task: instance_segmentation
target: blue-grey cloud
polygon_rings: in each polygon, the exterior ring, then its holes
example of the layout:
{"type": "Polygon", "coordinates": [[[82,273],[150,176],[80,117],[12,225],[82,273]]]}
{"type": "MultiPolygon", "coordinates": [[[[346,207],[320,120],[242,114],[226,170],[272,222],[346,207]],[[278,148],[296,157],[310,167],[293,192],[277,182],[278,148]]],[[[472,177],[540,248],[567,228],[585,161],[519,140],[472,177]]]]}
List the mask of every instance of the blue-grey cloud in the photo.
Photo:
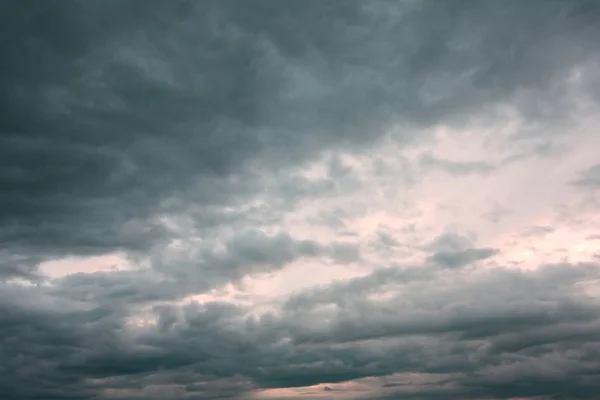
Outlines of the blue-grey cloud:
{"type": "Polygon", "coordinates": [[[331,148],[365,146],[377,139],[393,124],[457,123],[475,111],[508,100],[524,89],[541,94],[517,107],[532,118],[554,117],[568,110],[554,97],[542,102],[542,93],[591,56],[597,34],[596,5],[587,1],[507,3],[467,1],[440,5],[435,2],[352,1],[342,5],[311,1],[296,6],[265,0],[251,6],[234,1],[194,3],[182,1],[173,3],[151,2],[142,8],[133,1],[89,2],[72,0],[38,5],[5,3],[2,7],[2,68],[0,72],[2,173],[1,240],[11,253],[33,257],[18,268],[24,274],[36,267],[37,255],[99,254],[115,250],[144,251],[166,234],[152,217],[188,202],[207,205],[233,203],[258,190],[246,164],[276,168],[299,164],[331,148]]]}
{"type": "MultiPolygon", "coordinates": [[[[573,122],[575,105],[567,81],[598,57],[600,3],[593,1],[431,1],[353,0],[342,2],[256,0],[191,1],[67,0],[0,3],[0,398],[8,400],[51,399],[247,399],[253,390],[334,383],[404,372],[451,376],[445,384],[423,387],[406,398],[590,398],[598,391],[600,319],[598,299],[582,289],[598,280],[598,265],[567,262],[526,271],[490,267],[484,261],[501,251],[451,233],[413,250],[425,253],[423,262],[399,266],[390,254],[404,240],[378,229],[376,246],[363,249],[359,230],[348,233],[345,243],[322,239],[317,228],[301,235],[286,214],[302,202],[313,204],[320,222],[343,232],[352,207],[320,208],[319,200],[357,182],[353,166],[342,161],[335,153],[363,154],[386,138],[400,145],[431,139],[435,126],[465,127],[476,117],[509,108],[542,136],[545,128],[573,122]],[[261,313],[240,302],[182,300],[273,273],[307,260],[372,267],[368,250],[390,258],[384,266],[362,276],[287,294],[261,313]],[[133,262],[129,269],[44,277],[38,266],[45,261],[74,256],[104,255],[118,252],[133,262]],[[297,170],[323,158],[327,161],[321,177],[307,178],[297,170]]],[[[496,165],[482,157],[482,162],[461,163],[427,155],[422,161],[426,168],[438,168],[457,175],[492,173],[496,165]]],[[[597,102],[597,80],[581,72],[583,94],[597,102]]],[[[598,187],[598,167],[590,167],[576,182],[581,186],[598,187]]]]}

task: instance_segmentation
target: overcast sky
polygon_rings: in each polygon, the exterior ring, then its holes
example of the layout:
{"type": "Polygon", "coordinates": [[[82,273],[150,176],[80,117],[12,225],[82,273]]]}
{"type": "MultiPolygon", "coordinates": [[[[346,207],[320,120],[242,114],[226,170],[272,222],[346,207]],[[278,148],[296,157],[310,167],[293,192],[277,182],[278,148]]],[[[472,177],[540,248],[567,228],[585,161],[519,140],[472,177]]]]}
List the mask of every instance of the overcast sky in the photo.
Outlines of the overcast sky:
{"type": "Polygon", "coordinates": [[[0,398],[4,400],[404,399],[541,400],[598,399],[600,385],[600,1],[592,0],[173,0],[0,0],[0,398]]]}

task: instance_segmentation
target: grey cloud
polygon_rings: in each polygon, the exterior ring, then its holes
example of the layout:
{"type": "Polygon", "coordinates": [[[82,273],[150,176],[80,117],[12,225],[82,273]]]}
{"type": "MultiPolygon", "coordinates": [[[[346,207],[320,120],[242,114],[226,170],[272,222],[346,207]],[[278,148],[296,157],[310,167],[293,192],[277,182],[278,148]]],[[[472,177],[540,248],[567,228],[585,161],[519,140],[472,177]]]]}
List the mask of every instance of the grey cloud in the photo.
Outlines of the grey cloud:
{"type": "Polygon", "coordinates": [[[196,347],[193,353],[186,352],[186,346],[177,345],[166,337],[168,352],[149,336],[136,338],[124,332],[124,321],[127,316],[115,309],[79,308],[64,308],[64,304],[50,305],[22,304],[25,297],[33,298],[40,295],[40,289],[32,289],[22,293],[12,293],[13,301],[3,301],[0,311],[0,326],[4,339],[0,345],[0,355],[3,359],[0,386],[3,399],[58,398],[70,399],[113,398],[110,391],[123,392],[122,399],[149,398],[160,398],[170,386],[179,386],[181,390],[174,390],[173,394],[177,396],[189,394],[194,398],[226,398],[230,395],[248,391],[251,386],[241,381],[237,385],[234,378],[223,383],[223,378],[215,375],[216,369],[203,374],[191,371],[178,372],[176,368],[199,362],[204,357],[216,357],[227,347],[215,347],[217,343],[232,344],[232,337],[226,336],[226,330],[220,331],[215,329],[219,321],[227,321],[239,315],[239,311],[228,304],[211,304],[197,311],[193,308],[184,310],[189,325],[199,329],[195,334],[204,334],[205,348],[212,356],[202,354],[202,348],[196,347]],[[207,333],[213,331],[212,344],[207,333]],[[161,369],[165,374],[154,374],[161,369]]]}
{"type": "Polygon", "coordinates": [[[525,231],[522,236],[527,237],[537,237],[546,235],[550,233],[554,232],[555,228],[548,226],[535,226],[525,231]]]}
{"type": "Polygon", "coordinates": [[[16,254],[5,249],[6,250],[0,250],[0,281],[1,281],[11,278],[23,278],[32,281],[38,281],[43,277],[35,270],[36,265],[43,261],[43,258],[35,255],[20,254],[16,254]]]}
{"type": "Polygon", "coordinates": [[[168,252],[162,252],[154,256],[154,268],[168,275],[174,276],[188,283],[195,282],[200,284],[193,289],[201,290],[203,284],[207,289],[229,282],[235,282],[248,275],[273,272],[285,267],[289,263],[304,258],[329,258],[337,262],[344,263],[354,261],[360,258],[360,251],[356,244],[334,242],[325,244],[310,240],[297,240],[285,233],[280,233],[273,235],[268,235],[261,231],[253,230],[247,230],[236,234],[226,242],[223,250],[201,246],[182,251],[168,252]]]}
{"type": "Polygon", "coordinates": [[[432,262],[445,267],[452,268],[461,267],[479,261],[487,259],[498,253],[498,249],[488,248],[481,248],[477,249],[468,249],[457,251],[438,251],[427,259],[432,262]]]}
{"type": "MultiPolygon", "coordinates": [[[[250,6],[242,2],[150,2],[142,8],[134,1],[91,2],[70,0],[35,6],[28,4],[3,4],[1,16],[3,61],[0,73],[2,187],[0,239],[12,254],[51,257],[69,254],[100,254],[118,250],[143,252],[168,235],[153,216],[175,211],[173,205],[236,205],[260,190],[255,174],[299,165],[331,148],[361,148],[378,139],[394,122],[416,125],[459,122],[486,106],[511,101],[517,92],[542,93],[587,59],[598,34],[596,5],[589,2],[462,2],[440,5],[436,2],[353,1],[337,4],[309,0],[300,6],[266,0],[250,6]]],[[[563,96],[548,96],[549,102],[540,105],[541,96],[514,104],[531,118],[547,118],[569,108],[550,104],[563,96]],[[540,109],[557,111],[543,114],[540,109]]],[[[336,177],[345,169],[333,166],[332,171],[336,177]]],[[[32,271],[36,262],[18,269],[32,271]]],[[[402,139],[410,139],[409,129],[402,139]]]]}
{"type": "MultiPolygon", "coordinates": [[[[531,271],[447,269],[434,265],[383,268],[368,276],[300,292],[283,301],[276,312],[251,317],[245,307],[219,303],[176,305],[163,303],[241,280],[245,276],[269,273],[304,257],[325,257],[339,263],[363,260],[358,244],[326,243],[261,233],[260,224],[274,221],[304,198],[330,195],[341,181],[351,179],[350,169],[334,156],[323,180],[300,178],[296,169],[327,154],[348,150],[364,153],[398,123],[394,140],[419,140],[419,128],[439,124],[458,125],[499,105],[513,106],[529,121],[539,125],[569,120],[571,108],[561,84],[573,69],[597,56],[599,4],[592,1],[512,1],[402,2],[382,0],[335,2],[319,1],[146,1],[114,0],[100,1],[66,0],[0,3],[0,244],[0,397],[7,400],[52,399],[192,399],[247,398],[252,389],[330,383],[395,373],[452,374],[449,385],[412,394],[424,398],[589,397],[598,391],[598,302],[575,287],[598,278],[595,265],[565,265],[531,271]],[[27,286],[5,282],[14,277],[36,280],[40,261],[70,255],[106,254],[121,250],[129,256],[152,259],[149,268],[75,275],[27,286]],[[202,244],[174,249],[168,245],[188,232],[175,232],[161,221],[183,215],[189,216],[192,234],[202,237],[202,244]],[[391,298],[377,299],[381,290],[393,291],[391,298]],[[266,200],[267,206],[253,206],[255,199],[266,200]]],[[[446,236],[428,250],[437,264],[454,267],[487,257],[492,250],[478,248],[458,237],[446,236]]],[[[583,174],[581,184],[594,185],[594,168],[583,174]]]]}
{"type": "Polygon", "coordinates": [[[465,236],[455,233],[444,233],[435,238],[427,247],[426,249],[435,251],[439,250],[450,251],[457,251],[462,250],[471,246],[471,239],[465,236]]]}
{"type": "MultiPolygon", "coordinates": [[[[482,276],[483,280],[464,282],[465,276],[454,276],[449,291],[437,289],[451,281],[437,279],[428,284],[414,284],[411,290],[401,286],[398,295],[388,302],[370,304],[359,295],[332,314],[313,313],[313,321],[294,314],[299,342],[322,351],[345,341],[344,349],[354,349],[355,357],[367,356],[358,349],[371,349],[378,369],[365,374],[371,375],[418,371],[429,374],[460,373],[459,377],[450,380],[454,387],[437,387],[431,393],[433,398],[461,397],[470,398],[496,398],[563,395],[575,398],[588,398],[584,391],[597,389],[592,378],[600,366],[596,363],[589,364],[585,361],[593,357],[600,316],[597,311],[597,299],[583,295],[576,288],[577,282],[598,279],[598,265],[557,265],[543,268],[538,272],[497,271],[482,276]],[[552,361],[556,370],[552,377],[561,383],[545,387],[541,382],[549,378],[545,360],[552,361]],[[493,385],[496,368],[506,370],[503,380],[504,391],[493,385]],[[408,351],[410,345],[414,349],[436,348],[434,352],[417,355],[408,351]],[[388,357],[400,360],[392,367],[388,357]],[[432,342],[420,341],[426,335],[432,342]],[[528,379],[523,378],[523,371],[527,371],[528,379]]],[[[414,398],[427,398],[430,388],[422,387],[414,394],[414,398]]],[[[395,392],[396,398],[405,392],[395,392]]],[[[358,368],[357,359],[352,362],[358,368]]]]}
{"type": "Polygon", "coordinates": [[[105,305],[122,306],[147,303],[182,298],[191,294],[201,294],[230,283],[238,284],[245,276],[256,276],[280,270],[290,263],[305,258],[328,258],[338,263],[349,263],[360,259],[360,250],[356,245],[349,243],[336,243],[323,244],[309,240],[297,240],[284,233],[268,235],[261,231],[250,230],[237,233],[225,242],[222,249],[216,248],[212,245],[200,245],[179,249],[161,249],[160,253],[151,256],[153,263],[152,268],[130,270],[74,274],[55,280],[52,291],[63,296],[83,302],[87,301],[105,305]]]}
{"type": "Polygon", "coordinates": [[[397,267],[379,268],[374,272],[366,276],[335,283],[327,286],[313,288],[290,296],[283,304],[284,309],[288,311],[295,310],[310,310],[321,305],[332,303],[339,305],[343,305],[348,302],[352,303],[354,299],[388,289],[390,285],[395,285],[399,283],[410,284],[416,281],[421,281],[431,279],[439,270],[420,266],[410,266],[408,267],[397,267]]]}
{"type": "MultiPolygon", "coordinates": [[[[0,325],[3,337],[0,347],[0,357],[2,357],[2,372],[0,380],[0,392],[6,399],[58,398],[73,399],[90,398],[97,393],[95,389],[84,385],[85,376],[61,373],[60,365],[76,355],[80,349],[90,346],[106,347],[114,336],[113,328],[120,323],[118,315],[93,309],[89,310],[58,307],[54,307],[47,303],[39,305],[28,304],[26,296],[39,302],[40,289],[23,289],[19,292],[11,291],[11,299],[4,299],[0,305],[0,325]]],[[[1,291],[10,290],[10,286],[3,286],[1,291]]]]}
{"type": "Polygon", "coordinates": [[[421,158],[420,163],[422,167],[441,170],[456,176],[463,176],[471,174],[485,174],[493,171],[496,167],[492,164],[484,162],[461,162],[443,159],[434,156],[428,153],[421,158]]]}
{"type": "Polygon", "coordinates": [[[349,231],[341,231],[340,233],[339,231],[337,235],[341,237],[350,237],[354,238],[359,236],[358,233],[349,231]]]}
{"type": "Polygon", "coordinates": [[[378,239],[381,244],[385,246],[389,246],[391,247],[396,246],[399,244],[397,240],[391,235],[386,232],[382,231],[378,231],[377,234],[378,239]]]}
{"type": "Polygon", "coordinates": [[[488,248],[473,248],[469,239],[465,237],[455,234],[443,234],[432,242],[428,247],[433,253],[428,257],[428,261],[443,267],[452,268],[462,267],[478,261],[487,259],[498,253],[498,249],[488,248]]]}
{"type": "MultiPolygon", "coordinates": [[[[484,274],[475,280],[452,286],[441,286],[445,279],[467,277],[462,275],[442,275],[431,281],[416,280],[402,285],[401,274],[397,278],[399,294],[395,294],[389,304],[366,300],[363,295],[348,290],[344,291],[345,302],[338,302],[334,296],[321,303],[337,305],[337,311],[326,312],[323,317],[335,323],[298,326],[298,340],[303,343],[336,342],[345,342],[423,333],[462,332],[474,338],[489,335],[511,321],[510,331],[514,332],[524,328],[570,320],[585,321],[595,315],[595,304],[572,299],[560,289],[569,287],[581,279],[588,279],[598,273],[598,267],[582,266],[573,272],[568,264],[545,268],[540,274],[525,274],[500,270],[484,274]],[[561,287],[555,296],[545,292],[560,281],[561,287]],[[548,302],[535,303],[537,296],[548,296],[548,302]],[[434,288],[438,289],[435,294],[436,298],[432,300],[428,291],[434,288]]],[[[310,308],[302,307],[293,321],[306,321],[302,314],[310,308]]],[[[390,290],[396,287],[380,288],[371,280],[372,289],[390,290]]]]}
{"type": "MultiPolygon", "coordinates": [[[[173,398],[213,398],[242,397],[254,388],[291,387],[340,382],[370,376],[383,376],[395,373],[450,374],[451,386],[415,385],[414,397],[446,398],[451,395],[469,398],[494,398],[544,396],[588,398],[584,391],[598,389],[593,377],[600,368],[595,356],[600,323],[598,300],[576,290],[577,282],[590,282],[599,277],[600,267],[592,264],[542,266],[538,271],[494,270],[476,275],[440,275],[428,280],[404,281],[400,275],[393,279],[402,289],[389,300],[369,301],[352,286],[336,287],[354,300],[338,306],[338,312],[328,315],[312,307],[261,316],[247,316],[245,308],[226,303],[191,304],[183,306],[163,305],[153,307],[154,323],[145,327],[124,329],[127,314],[114,309],[87,308],[74,301],[70,306],[52,301],[40,303],[32,295],[46,293],[44,288],[21,288],[2,300],[3,313],[0,320],[6,339],[0,346],[0,352],[10,369],[0,379],[8,399],[60,396],[75,398],[110,398],[110,390],[122,390],[124,399],[158,398],[166,392],[173,398]],[[223,389],[227,380],[232,382],[229,392],[223,389]]],[[[376,279],[369,283],[375,291],[380,287],[376,279]]],[[[402,390],[406,387],[389,387],[385,390],[402,390]]]]}
{"type": "Polygon", "coordinates": [[[359,261],[361,259],[360,248],[356,244],[352,243],[336,243],[331,246],[331,256],[333,260],[339,263],[347,263],[359,261]]]}
{"type": "Polygon", "coordinates": [[[72,274],[54,281],[51,291],[63,297],[84,302],[89,302],[114,307],[177,298],[189,293],[189,289],[179,282],[151,271],[113,271],[109,272],[82,273],[72,274]]]}
{"type": "Polygon", "coordinates": [[[580,177],[575,182],[576,185],[587,187],[596,187],[600,186],[600,164],[588,168],[582,172],[580,177]]]}
{"type": "MultiPolygon", "coordinates": [[[[317,217],[311,218],[311,222],[327,225],[329,227],[341,229],[345,229],[346,222],[350,217],[352,215],[349,211],[342,208],[336,208],[331,210],[325,211],[320,211],[317,217]]],[[[348,236],[346,234],[352,232],[345,232],[344,236],[348,236]]]]}
{"type": "Polygon", "coordinates": [[[508,209],[503,207],[495,201],[493,207],[487,212],[483,216],[488,220],[494,223],[500,222],[505,216],[509,215],[514,212],[514,210],[508,209]]]}

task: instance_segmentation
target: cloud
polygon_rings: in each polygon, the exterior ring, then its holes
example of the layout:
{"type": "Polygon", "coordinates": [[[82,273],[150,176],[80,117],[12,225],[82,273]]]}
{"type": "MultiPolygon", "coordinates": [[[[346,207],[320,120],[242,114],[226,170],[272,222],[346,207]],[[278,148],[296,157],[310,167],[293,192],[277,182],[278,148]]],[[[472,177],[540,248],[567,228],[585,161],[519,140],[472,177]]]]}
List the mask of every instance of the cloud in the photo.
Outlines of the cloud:
{"type": "MultiPolygon", "coordinates": [[[[156,216],[188,204],[207,205],[235,204],[260,189],[260,180],[246,166],[291,167],[317,156],[326,149],[363,147],[380,137],[395,123],[430,124],[443,120],[457,122],[480,108],[509,101],[524,89],[535,92],[550,90],[552,84],[591,56],[587,50],[597,33],[591,17],[595,8],[584,1],[566,5],[534,3],[501,5],[492,2],[458,4],[375,2],[334,5],[311,1],[301,7],[265,2],[262,6],[248,7],[231,2],[165,5],[155,2],[142,12],[133,2],[111,2],[101,5],[71,1],[33,9],[24,5],[4,5],[2,15],[6,39],[2,45],[6,60],[1,71],[3,122],[1,144],[3,164],[2,241],[13,253],[46,257],[70,254],[101,254],[117,250],[144,251],[166,235],[156,216]],[[515,44],[508,52],[506,43],[515,44]]],[[[541,96],[524,100],[521,111],[533,116],[552,103],[539,104],[541,96]]],[[[403,139],[415,136],[408,128],[403,139]]]]}
{"type": "Polygon", "coordinates": [[[595,165],[583,171],[579,179],[575,183],[580,186],[591,187],[595,187],[600,185],[600,163],[599,165],[595,165]]]}
{"type": "Polygon", "coordinates": [[[476,261],[484,260],[491,257],[498,252],[496,249],[488,248],[482,248],[480,249],[467,249],[455,252],[449,251],[443,251],[437,252],[430,257],[429,260],[442,266],[452,268],[464,266],[476,261]]]}
{"type": "Polygon", "coordinates": [[[124,306],[136,304],[146,304],[159,301],[180,299],[190,295],[204,293],[224,286],[230,283],[237,284],[247,277],[264,275],[285,268],[289,263],[307,258],[330,258],[336,262],[347,263],[357,260],[360,256],[359,249],[350,244],[333,243],[328,245],[308,240],[296,240],[287,234],[281,233],[271,236],[259,231],[245,231],[231,237],[221,250],[206,246],[195,245],[191,248],[185,248],[169,252],[164,250],[153,258],[153,269],[130,270],[72,274],[55,280],[52,290],[63,296],[81,301],[90,301],[101,305],[124,306]]]}
{"type": "Polygon", "coordinates": [[[469,239],[456,234],[444,234],[433,241],[428,247],[434,251],[428,258],[429,261],[442,267],[453,268],[462,267],[478,261],[487,259],[498,253],[498,249],[488,248],[472,248],[469,239]]]}
{"type": "Polygon", "coordinates": [[[554,228],[553,228],[549,226],[535,226],[527,230],[523,235],[524,237],[528,237],[543,236],[551,233],[554,232],[554,228]]]}
{"type": "MultiPolygon", "coordinates": [[[[311,349],[334,354],[342,363],[331,362],[328,369],[317,369],[321,382],[336,382],[336,371],[364,369],[363,375],[383,375],[395,372],[418,372],[426,374],[458,373],[463,376],[453,381],[459,385],[458,392],[473,398],[488,396],[507,397],[541,396],[556,393],[571,393],[574,389],[546,386],[541,383],[551,373],[565,385],[572,385],[570,379],[583,379],[588,367],[591,375],[598,365],[583,366],[594,346],[589,341],[590,334],[596,334],[598,327],[597,300],[578,296],[573,285],[584,276],[598,274],[598,266],[548,266],[535,273],[519,273],[500,270],[481,274],[475,281],[465,282],[465,276],[453,276],[452,280],[440,279],[402,287],[391,300],[372,304],[358,295],[331,314],[308,311],[312,318],[293,316],[307,352],[311,349]],[[496,378],[496,365],[509,373],[503,379],[504,394],[494,393],[490,383],[496,378]],[[529,387],[522,387],[519,382],[525,369],[532,380],[529,387]],[[556,373],[546,370],[546,360],[552,360],[556,373]],[[574,354],[576,360],[571,360],[567,354],[574,354]],[[481,387],[470,385],[482,381],[481,387]],[[573,339],[567,339],[567,331],[571,334],[573,339]],[[489,379],[490,387],[482,384],[489,379]],[[551,295],[550,286],[556,292],[551,295]]],[[[440,398],[453,393],[453,389],[438,390],[440,398]]],[[[583,387],[593,388],[591,376],[583,387]]],[[[354,296],[354,291],[348,289],[347,296],[354,296]]],[[[425,396],[429,389],[425,387],[421,395],[425,396]]],[[[297,372],[291,368],[290,379],[297,372]]]]}
{"type": "Polygon", "coordinates": [[[461,162],[442,159],[435,157],[430,154],[426,154],[421,159],[421,165],[427,168],[439,169],[453,175],[460,176],[467,175],[471,173],[485,174],[494,170],[495,166],[485,162],[471,161],[465,161],[461,162]]]}
{"type": "MultiPolygon", "coordinates": [[[[254,387],[295,387],[327,382],[335,383],[368,376],[382,376],[399,372],[419,372],[425,374],[455,373],[458,393],[474,398],[478,395],[519,397],[594,390],[594,338],[600,328],[599,301],[576,290],[578,283],[599,278],[600,267],[592,264],[544,266],[537,271],[523,272],[503,268],[475,273],[439,270],[427,279],[407,281],[399,274],[385,281],[393,296],[382,300],[370,300],[351,282],[336,289],[345,300],[333,309],[311,306],[276,314],[249,317],[244,307],[216,302],[183,306],[159,305],[152,307],[146,323],[127,329],[127,312],[121,308],[98,307],[78,299],[67,301],[43,289],[3,286],[10,294],[3,299],[2,327],[7,336],[1,349],[7,372],[2,381],[9,398],[27,398],[45,394],[88,397],[100,390],[106,395],[120,387],[134,393],[141,383],[150,390],[158,370],[165,371],[161,385],[176,385],[181,396],[202,392],[192,386],[200,380],[207,391],[218,388],[222,379],[239,381],[240,394],[254,387]],[[543,385],[546,379],[555,380],[555,385],[543,385]],[[499,390],[498,382],[511,389],[499,390]],[[46,301],[39,295],[48,292],[46,301]],[[38,380],[49,383],[33,385],[38,380]],[[530,379],[525,387],[524,375],[530,379]]],[[[374,294],[385,289],[369,276],[362,283],[374,294]]],[[[324,302],[336,301],[334,296],[324,302]]]]}
{"type": "Polygon", "coordinates": [[[600,269],[593,241],[598,231],[597,165],[599,5],[589,1],[409,1],[373,0],[338,3],[310,0],[301,2],[255,1],[158,2],[63,0],[36,5],[0,4],[0,261],[0,397],[4,399],[183,399],[340,398],[591,399],[598,388],[600,321],[598,287],[600,269]]]}

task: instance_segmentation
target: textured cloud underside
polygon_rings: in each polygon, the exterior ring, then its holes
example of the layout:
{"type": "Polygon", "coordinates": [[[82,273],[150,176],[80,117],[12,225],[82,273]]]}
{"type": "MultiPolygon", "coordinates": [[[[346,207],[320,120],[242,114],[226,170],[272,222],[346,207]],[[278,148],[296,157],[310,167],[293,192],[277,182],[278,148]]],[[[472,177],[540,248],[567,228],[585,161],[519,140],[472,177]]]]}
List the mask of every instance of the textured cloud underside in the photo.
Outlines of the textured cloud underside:
{"type": "Polygon", "coordinates": [[[593,1],[386,1],[193,1],[66,0],[0,3],[0,315],[0,398],[8,400],[49,399],[142,400],[151,399],[594,399],[600,391],[600,112],[600,3],[593,1]]]}

